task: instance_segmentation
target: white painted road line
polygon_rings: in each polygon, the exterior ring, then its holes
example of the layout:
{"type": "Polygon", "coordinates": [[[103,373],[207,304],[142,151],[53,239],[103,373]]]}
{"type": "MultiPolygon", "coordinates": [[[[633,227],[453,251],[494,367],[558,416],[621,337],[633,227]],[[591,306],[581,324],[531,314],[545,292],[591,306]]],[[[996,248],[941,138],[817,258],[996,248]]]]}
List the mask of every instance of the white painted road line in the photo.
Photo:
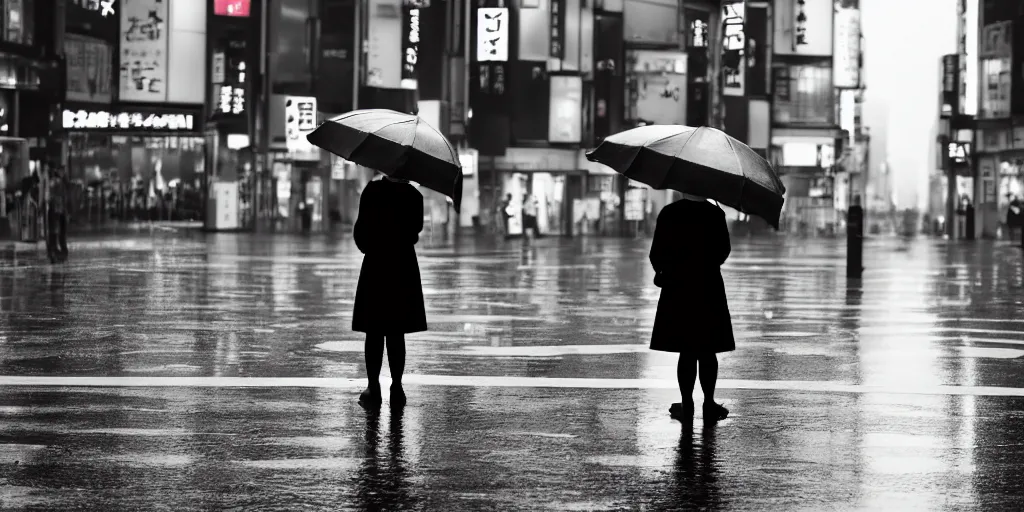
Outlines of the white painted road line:
{"type": "MultiPolygon", "coordinates": [[[[0,386],[33,387],[145,387],[233,388],[318,388],[363,389],[366,379],[295,377],[123,377],[0,376],[0,386]]],[[[1024,388],[984,386],[951,386],[941,385],[923,386],[908,382],[895,382],[883,385],[854,384],[831,381],[779,381],[724,379],[718,382],[718,389],[864,394],[986,396],[1024,397],[1024,388]]],[[[642,389],[677,389],[677,384],[670,379],[620,379],[475,376],[406,375],[403,383],[416,386],[450,386],[508,388],[642,389]]],[[[382,377],[382,384],[387,384],[387,379],[382,377]]]]}

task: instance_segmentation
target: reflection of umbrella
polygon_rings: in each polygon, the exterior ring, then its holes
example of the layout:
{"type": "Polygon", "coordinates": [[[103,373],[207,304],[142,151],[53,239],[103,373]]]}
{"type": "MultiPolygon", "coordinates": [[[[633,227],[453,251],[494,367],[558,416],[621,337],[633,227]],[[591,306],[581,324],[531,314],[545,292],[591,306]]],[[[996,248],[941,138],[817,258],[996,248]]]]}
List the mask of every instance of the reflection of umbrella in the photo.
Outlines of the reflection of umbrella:
{"type": "Polygon", "coordinates": [[[380,171],[392,177],[409,180],[451,197],[456,213],[460,211],[463,179],[457,150],[435,129],[416,116],[383,109],[353,111],[326,121],[307,135],[307,139],[313,144],[349,161],[380,171]]]}
{"type": "Polygon", "coordinates": [[[659,189],[672,189],[682,192],[711,198],[746,213],[760,216],[778,229],[785,188],[770,164],[746,145],[716,129],[707,127],[696,128],[676,125],[653,125],[633,129],[608,137],[595,149],[587,153],[588,160],[604,164],[632,179],[659,189]]]}

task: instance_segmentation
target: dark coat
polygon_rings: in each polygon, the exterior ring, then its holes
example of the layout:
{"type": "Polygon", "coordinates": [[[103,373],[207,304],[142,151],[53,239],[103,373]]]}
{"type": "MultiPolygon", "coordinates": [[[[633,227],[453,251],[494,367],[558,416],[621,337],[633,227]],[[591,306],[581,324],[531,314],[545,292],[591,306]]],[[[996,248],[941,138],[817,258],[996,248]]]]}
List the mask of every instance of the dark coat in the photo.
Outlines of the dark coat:
{"type": "Polygon", "coordinates": [[[662,288],[651,341],[652,350],[698,355],[735,350],[735,343],[724,283],[720,269],[732,250],[724,212],[710,203],[681,200],[663,207],[658,217],[649,259],[656,272],[655,284],[662,288]]]}
{"type": "Polygon", "coordinates": [[[364,256],[356,292],[353,316],[353,331],[386,335],[418,332],[427,330],[424,301],[415,247],[423,227],[423,195],[410,184],[393,182],[386,180],[370,181],[361,194],[358,216],[353,233],[355,243],[364,256]]]}

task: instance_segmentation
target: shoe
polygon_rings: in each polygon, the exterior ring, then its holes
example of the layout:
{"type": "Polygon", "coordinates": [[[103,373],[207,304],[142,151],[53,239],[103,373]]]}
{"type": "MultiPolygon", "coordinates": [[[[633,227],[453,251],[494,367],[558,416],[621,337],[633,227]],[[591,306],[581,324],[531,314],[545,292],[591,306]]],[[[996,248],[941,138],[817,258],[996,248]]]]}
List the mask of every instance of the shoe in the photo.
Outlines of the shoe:
{"type": "Polygon", "coordinates": [[[390,405],[393,408],[400,408],[405,406],[407,402],[407,397],[402,386],[397,386],[397,388],[394,384],[391,386],[390,405]]]}
{"type": "Polygon", "coordinates": [[[703,406],[703,419],[705,423],[714,423],[726,419],[729,413],[728,409],[721,405],[713,402],[705,402],[703,406]]]}
{"type": "Polygon", "coordinates": [[[691,402],[685,405],[682,403],[674,403],[670,406],[669,411],[672,418],[682,422],[692,422],[694,411],[694,407],[691,400],[691,402]]]}
{"type": "Polygon", "coordinates": [[[360,394],[358,404],[367,409],[379,408],[382,402],[382,398],[379,393],[375,394],[368,388],[360,394]]]}

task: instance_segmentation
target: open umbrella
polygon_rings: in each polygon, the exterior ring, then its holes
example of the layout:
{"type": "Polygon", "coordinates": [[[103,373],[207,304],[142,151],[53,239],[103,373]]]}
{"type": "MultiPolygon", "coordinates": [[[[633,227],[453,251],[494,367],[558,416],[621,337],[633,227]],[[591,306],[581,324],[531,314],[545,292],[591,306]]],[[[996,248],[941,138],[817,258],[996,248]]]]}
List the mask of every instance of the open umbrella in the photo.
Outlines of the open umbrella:
{"type": "Polygon", "coordinates": [[[458,152],[444,136],[417,116],[384,109],[355,110],[329,119],[306,136],[309,142],[342,158],[379,171],[391,177],[412,181],[450,197],[456,212],[460,212],[463,178],[458,152]]]}
{"type": "Polygon", "coordinates": [[[760,216],[778,230],[785,187],[769,163],[745,144],[714,128],[673,125],[650,125],[629,130],[608,137],[595,149],[587,153],[588,160],[604,164],[633,180],[644,183],[656,189],[669,189],[710,198],[746,213],[760,216]]]}

